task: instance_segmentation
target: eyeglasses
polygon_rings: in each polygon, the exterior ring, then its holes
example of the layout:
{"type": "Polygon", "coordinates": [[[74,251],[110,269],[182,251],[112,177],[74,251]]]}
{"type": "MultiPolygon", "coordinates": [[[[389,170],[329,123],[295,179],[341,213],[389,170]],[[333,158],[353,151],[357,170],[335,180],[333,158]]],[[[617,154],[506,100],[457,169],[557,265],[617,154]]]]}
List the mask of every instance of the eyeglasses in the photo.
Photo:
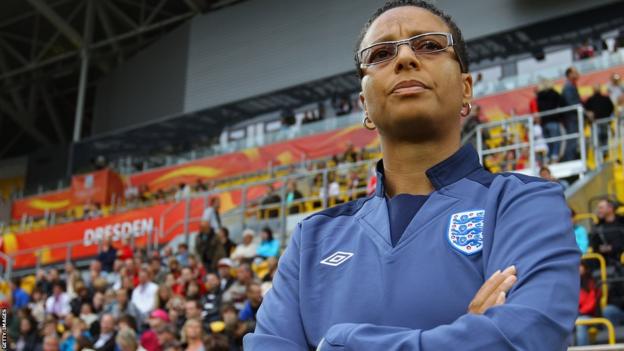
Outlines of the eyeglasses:
{"type": "MultiPolygon", "coordinates": [[[[398,55],[399,47],[407,43],[416,55],[431,54],[442,52],[455,45],[452,34],[444,32],[432,32],[418,35],[404,40],[383,42],[375,44],[360,50],[355,57],[361,68],[364,68],[392,60],[398,55]]],[[[459,56],[455,53],[456,58],[460,65],[461,71],[465,73],[465,67],[459,56]]]]}

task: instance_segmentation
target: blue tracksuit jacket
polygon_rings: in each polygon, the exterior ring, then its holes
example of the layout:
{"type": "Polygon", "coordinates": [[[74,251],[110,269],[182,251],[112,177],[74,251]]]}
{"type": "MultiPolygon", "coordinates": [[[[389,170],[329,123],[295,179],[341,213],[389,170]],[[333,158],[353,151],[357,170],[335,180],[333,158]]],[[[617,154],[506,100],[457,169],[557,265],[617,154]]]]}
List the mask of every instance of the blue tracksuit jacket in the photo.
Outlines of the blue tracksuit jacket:
{"type": "Polygon", "coordinates": [[[565,351],[567,339],[573,328],[578,306],[580,253],[576,245],[569,212],[560,185],[537,178],[513,174],[491,174],[483,169],[473,148],[467,144],[449,158],[428,170],[427,175],[435,189],[408,225],[395,247],[390,241],[388,212],[383,189],[383,164],[378,164],[378,185],[375,195],[316,213],[299,223],[281,260],[272,288],[267,294],[258,313],[255,333],[247,335],[244,340],[244,350],[306,351],[318,347],[322,350],[426,351],[471,350],[565,351]],[[468,305],[482,284],[496,271],[511,265],[516,265],[518,280],[508,294],[506,304],[491,308],[482,315],[467,314],[468,305]]]}

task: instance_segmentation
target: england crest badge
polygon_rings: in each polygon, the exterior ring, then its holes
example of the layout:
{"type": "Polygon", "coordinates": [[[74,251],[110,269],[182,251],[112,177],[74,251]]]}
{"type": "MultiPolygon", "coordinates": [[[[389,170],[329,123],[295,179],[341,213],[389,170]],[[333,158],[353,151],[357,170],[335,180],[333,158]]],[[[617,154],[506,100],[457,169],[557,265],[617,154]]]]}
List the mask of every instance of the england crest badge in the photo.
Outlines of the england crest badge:
{"type": "Polygon", "coordinates": [[[461,253],[467,255],[473,255],[481,251],[483,247],[483,230],[485,210],[474,210],[470,211],[462,212],[451,215],[447,236],[448,241],[452,247],[461,253]]]}

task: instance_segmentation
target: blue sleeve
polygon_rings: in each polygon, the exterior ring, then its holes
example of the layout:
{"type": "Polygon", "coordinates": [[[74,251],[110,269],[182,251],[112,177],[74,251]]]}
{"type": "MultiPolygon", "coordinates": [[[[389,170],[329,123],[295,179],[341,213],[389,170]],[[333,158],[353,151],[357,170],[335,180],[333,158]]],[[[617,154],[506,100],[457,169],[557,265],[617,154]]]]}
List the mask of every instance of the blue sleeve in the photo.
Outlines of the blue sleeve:
{"type": "Polygon", "coordinates": [[[490,350],[562,351],[567,349],[567,339],[573,328],[577,313],[580,286],[578,269],[580,261],[580,254],[574,239],[570,213],[562,194],[561,187],[553,183],[530,183],[509,191],[499,204],[494,235],[490,238],[491,250],[483,257],[487,277],[491,276],[495,270],[514,264],[517,269],[518,280],[508,295],[506,304],[488,309],[483,315],[467,314],[460,317],[455,322],[428,330],[414,330],[405,328],[365,324],[336,324],[329,329],[322,343],[321,351],[364,350],[385,350],[390,351],[407,350],[422,351],[461,350],[465,351],[490,350]]]}
{"type": "Polygon", "coordinates": [[[256,316],[256,328],[254,333],[245,335],[243,342],[245,351],[275,350],[286,351],[308,351],[310,348],[307,343],[302,323],[299,305],[299,276],[300,258],[301,224],[299,224],[292,235],[290,242],[284,254],[279,260],[278,269],[273,281],[273,286],[266,295],[256,316]]]}

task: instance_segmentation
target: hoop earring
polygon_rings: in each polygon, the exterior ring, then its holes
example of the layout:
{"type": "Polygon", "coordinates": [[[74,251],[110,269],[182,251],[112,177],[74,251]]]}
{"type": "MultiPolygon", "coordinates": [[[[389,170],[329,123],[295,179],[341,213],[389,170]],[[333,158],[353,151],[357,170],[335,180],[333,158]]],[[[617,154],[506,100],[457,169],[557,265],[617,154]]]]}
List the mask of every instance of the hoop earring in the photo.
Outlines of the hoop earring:
{"type": "Polygon", "coordinates": [[[376,128],[368,116],[365,116],[364,120],[363,118],[363,127],[368,130],[372,131],[376,129],[376,128]],[[370,126],[371,124],[372,126],[372,127],[370,126]]]}
{"type": "Polygon", "coordinates": [[[462,117],[466,117],[470,114],[472,110],[472,106],[470,102],[468,102],[463,104],[462,109],[460,112],[460,114],[462,117]]]}

